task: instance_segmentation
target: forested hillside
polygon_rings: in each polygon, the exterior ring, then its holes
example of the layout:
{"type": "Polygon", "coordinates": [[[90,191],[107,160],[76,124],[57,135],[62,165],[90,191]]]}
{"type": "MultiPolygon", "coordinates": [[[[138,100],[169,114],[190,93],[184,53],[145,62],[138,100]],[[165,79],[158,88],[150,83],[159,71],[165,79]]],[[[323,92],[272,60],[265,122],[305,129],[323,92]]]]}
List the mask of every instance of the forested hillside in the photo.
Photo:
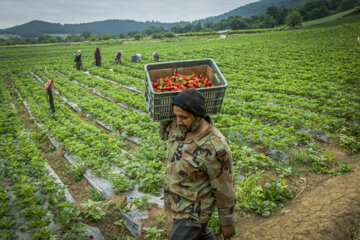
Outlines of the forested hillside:
{"type": "Polygon", "coordinates": [[[268,0],[266,1],[264,0],[252,3],[242,6],[231,11],[220,15],[199,20],[201,23],[212,22],[216,22],[227,18],[231,16],[234,16],[249,17],[253,15],[259,15],[265,13],[267,8],[271,6],[275,6],[279,8],[285,8],[297,6],[302,6],[309,0],[268,0]]]}

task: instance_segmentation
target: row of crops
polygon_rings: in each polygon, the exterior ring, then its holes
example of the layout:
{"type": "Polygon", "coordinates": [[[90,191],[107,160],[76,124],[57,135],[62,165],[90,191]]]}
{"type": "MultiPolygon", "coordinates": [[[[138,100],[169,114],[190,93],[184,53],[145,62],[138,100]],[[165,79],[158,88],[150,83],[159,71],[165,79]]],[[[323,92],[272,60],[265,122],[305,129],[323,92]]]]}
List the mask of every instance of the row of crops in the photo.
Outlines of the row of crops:
{"type": "MultiPolygon", "coordinates": [[[[295,192],[287,183],[287,179],[294,174],[294,162],[299,161],[300,153],[306,156],[306,163],[310,171],[334,175],[350,171],[352,167],[331,157],[331,152],[316,152],[316,144],[334,139],[347,151],[354,154],[360,151],[360,46],[355,42],[359,22],[330,28],[231,36],[225,39],[218,39],[214,37],[200,38],[183,38],[167,42],[99,46],[102,56],[102,67],[94,66],[94,47],[83,43],[79,45],[44,45],[28,47],[8,47],[0,49],[1,96],[2,112],[1,165],[14,170],[1,170],[1,201],[18,205],[7,201],[8,182],[12,180],[12,192],[19,191],[20,183],[32,186],[41,174],[31,168],[20,177],[15,171],[25,171],[24,165],[33,162],[39,169],[44,160],[39,158],[38,146],[30,141],[11,104],[26,101],[32,114],[44,127],[44,131],[65,147],[65,151],[73,156],[76,162],[96,175],[109,180],[117,194],[135,189],[154,195],[161,195],[165,169],[162,162],[166,157],[166,142],[160,140],[158,133],[159,124],[152,122],[147,114],[144,96],[144,64],[152,62],[152,51],[160,52],[160,61],[169,61],[190,59],[213,58],[228,81],[228,85],[221,114],[212,117],[215,126],[220,129],[229,140],[233,154],[238,213],[245,210],[268,216],[274,207],[282,206],[295,192]],[[54,80],[56,113],[52,116],[43,85],[46,80],[44,65],[48,68],[49,74],[54,80]],[[77,49],[82,49],[83,66],[81,71],[74,69],[73,56],[77,49]],[[122,64],[117,66],[113,60],[115,52],[120,49],[124,51],[122,64]],[[142,54],[141,63],[130,63],[130,54],[137,52],[142,54]],[[139,140],[137,148],[129,148],[125,136],[139,140]],[[273,178],[264,178],[265,172],[272,172],[273,178]],[[79,107],[80,111],[74,111],[69,102],[79,107]],[[95,122],[101,122],[110,128],[105,129],[95,122]],[[5,119],[14,119],[15,124],[9,124],[5,119]],[[31,158],[26,150],[31,149],[31,158]],[[25,148],[17,144],[26,144],[25,148]],[[113,170],[120,169],[120,173],[113,170]]],[[[10,221],[12,214],[2,210],[0,214],[1,221],[10,221]]],[[[44,185],[37,185],[31,192],[44,191],[47,177],[43,177],[44,185]]],[[[54,210],[50,204],[39,209],[49,209],[61,214],[61,210],[54,210]]],[[[4,224],[0,224],[0,229],[4,231],[4,224]]]]}
{"type": "Polygon", "coordinates": [[[45,162],[44,158],[40,157],[40,151],[29,136],[29,132],[24,127],[16,110],[16,106],[12,103],[10,93],[7,88],[5,82],[1,80],[0,85],[1,104],[0,117],[0,130],[1,134],[0,149],[0,231],[1,239],[86,239],[84,233],[86,228],[78,222],[80,212],[76,208],[75,204],[67,200],[64,193],[64,187],[50,174],[45,162]]]}

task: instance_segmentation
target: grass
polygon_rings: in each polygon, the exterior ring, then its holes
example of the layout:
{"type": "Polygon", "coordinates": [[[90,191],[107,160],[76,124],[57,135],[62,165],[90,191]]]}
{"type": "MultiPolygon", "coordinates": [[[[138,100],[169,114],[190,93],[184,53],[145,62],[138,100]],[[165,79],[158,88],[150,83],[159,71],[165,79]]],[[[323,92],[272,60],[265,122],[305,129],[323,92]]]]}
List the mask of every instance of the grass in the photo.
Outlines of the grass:
{"type": "Polygon", "coordinates": [[[356,220],[348,227],[347,232],[347,240],[360,240],[360,222],[356,220]]]}
{"type": "Polygon", "coordinates": [[[358,8],[355,8],[329,16],[322,18],[310,21],[304,22],[302,23],[302,27],[327,27],[339,25],[345,23],[349,23],[356,22],[360,21],[360,13],[358,8]]]}

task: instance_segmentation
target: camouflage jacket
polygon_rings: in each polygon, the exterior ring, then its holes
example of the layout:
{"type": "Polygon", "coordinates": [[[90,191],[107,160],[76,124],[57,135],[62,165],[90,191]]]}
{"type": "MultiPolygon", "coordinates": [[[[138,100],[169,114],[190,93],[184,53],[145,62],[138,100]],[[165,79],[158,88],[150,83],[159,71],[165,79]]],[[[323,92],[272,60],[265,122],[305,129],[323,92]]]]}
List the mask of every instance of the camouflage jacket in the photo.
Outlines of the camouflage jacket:
{"type": "Polygon", "coordinates": [[[176,126],[176,121],[173,121],[168,127],[166,132],[160,132],[161,137],[168,140],[168,154],[167,165],[164,188],[164,195],[165,209],[168,214],[177,219],[188,218],[200,223],[208,222],[216,206],[218,210],[219,220],[220,225],[230,225],[235,222],[234,213],[236,199],[233,186],[232,165],[232,157],[229,145],[222,133],[211,124],[209,128],[200,135],[193,138],[184,140],[180,128],[176,126]]]}

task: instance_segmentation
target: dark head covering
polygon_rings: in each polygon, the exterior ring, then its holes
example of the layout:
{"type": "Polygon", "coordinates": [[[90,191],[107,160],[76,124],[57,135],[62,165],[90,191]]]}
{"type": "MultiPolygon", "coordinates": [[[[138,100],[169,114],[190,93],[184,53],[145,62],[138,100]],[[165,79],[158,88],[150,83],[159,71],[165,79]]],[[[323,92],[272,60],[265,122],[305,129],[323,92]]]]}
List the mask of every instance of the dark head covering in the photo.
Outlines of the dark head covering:
{"type": "Polygon", "coordinates": [[[182,91],[174,98],[172,105],[176,105],[184,110],[189,112],[196,116],[199,116],[206,119],[206,115],[205,100],[203,96],[198,90],[192,89],[186,89],[182,91]]]}

